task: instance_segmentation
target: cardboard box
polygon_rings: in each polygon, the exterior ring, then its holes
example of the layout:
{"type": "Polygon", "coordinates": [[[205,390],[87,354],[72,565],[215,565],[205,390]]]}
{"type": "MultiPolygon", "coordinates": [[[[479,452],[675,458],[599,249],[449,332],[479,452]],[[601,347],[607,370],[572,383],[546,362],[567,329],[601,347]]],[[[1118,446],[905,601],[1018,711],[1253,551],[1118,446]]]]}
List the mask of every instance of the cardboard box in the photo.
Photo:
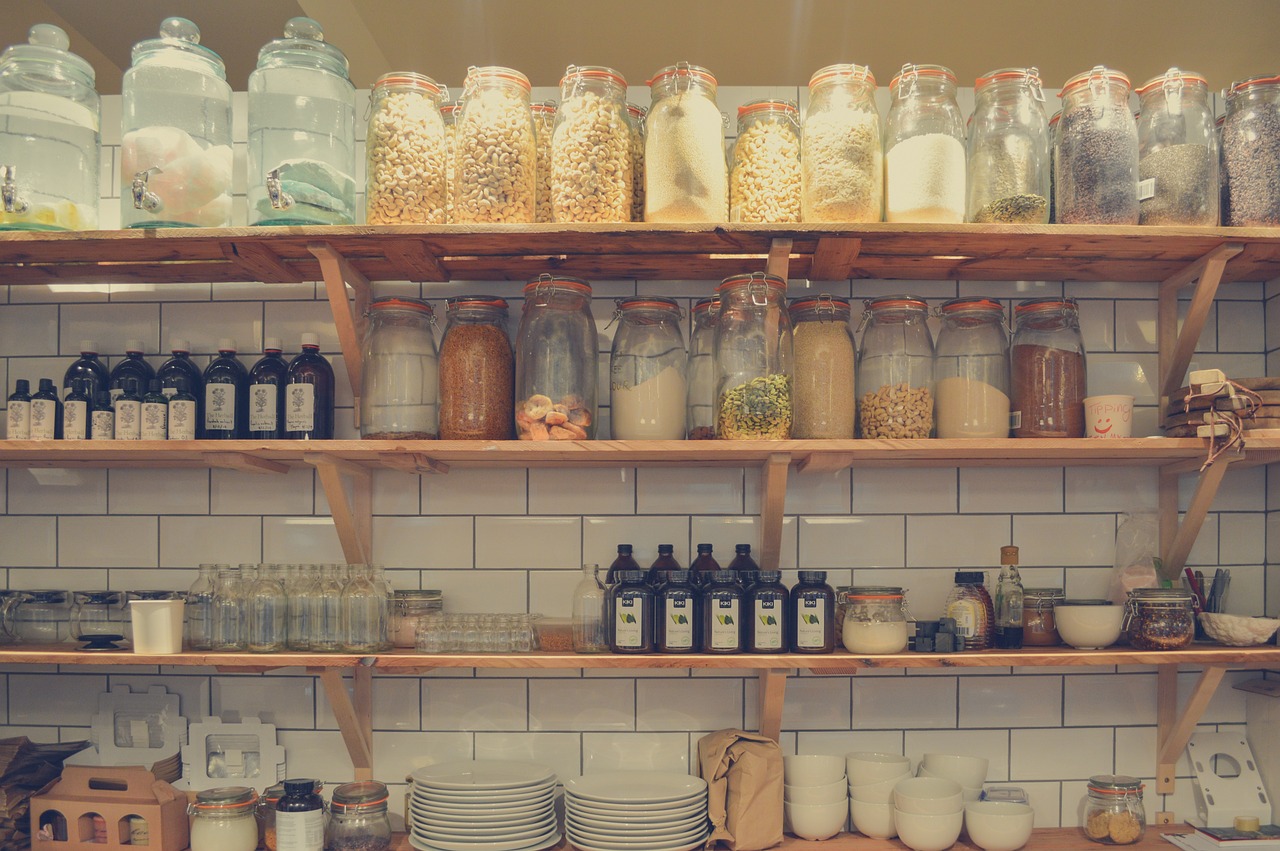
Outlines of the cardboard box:
{"type": "Polygon", "coordinates": [[[44,795],[32,799],[30,813],[33,851],[101,851],[134,847],[130,840],[130,831],[140,828],[135,819],[145,820],[149,847],[161,851],[181,851],[189,845],[189,829],[186,798],[165,782],[156,780],[152,773],[140,767],[98,767],[66,766],[60,780],[44,795]],[[41,838],[41,824],[51,824],[56,839],[41,838]]]}

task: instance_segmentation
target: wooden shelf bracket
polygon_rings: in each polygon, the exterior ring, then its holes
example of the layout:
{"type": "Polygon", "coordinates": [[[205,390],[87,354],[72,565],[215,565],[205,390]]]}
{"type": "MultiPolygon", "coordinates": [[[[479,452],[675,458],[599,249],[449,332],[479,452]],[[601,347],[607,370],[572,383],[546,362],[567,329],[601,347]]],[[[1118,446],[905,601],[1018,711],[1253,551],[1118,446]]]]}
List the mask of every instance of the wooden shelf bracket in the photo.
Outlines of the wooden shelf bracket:
{"type": "Polygon", "coordinates": [[[1228,262],[1243,251],[1244,245],[1235,243],[1223,243],[1184,269],[1165,280],[1159,285],[1158,318],[1158,335],[1160,394],[1160,415],[1162,420],[1170,398],[1181,386],[1228,262]],[[1180,333],[1177,326],[1179,292],[1192,282],[1196,284],[1187,316],[1180,333]]]}
{"type": "Polygon", "coordinates": [[[1179,522],[1178,489],[1179,474],[1176,468],[1161,468],[1159,482],[1159,505],[1161,569],[1162,576],[1178,584],[1187,560],[1232,459],[1223,457],[1199,474],[1197,485],[1187,510],[1179,522]]]}
{"type": "Polygon", "coordinates": [[[370,470],[357,464],[317,453],[306,453],[303,460],[316,469],[326,496],[337,533],[347,562],[354,564],[367,564],[372,562],[372,474],[370,470]]]}
{"type": "Polygon", "coordinates": [[[787,669],[761,669],[758,681],[758,707],[759,733],[775,741],[779,740],[782,727],[782,717],[785,699],[786,680],[791,671],[787,669]]]}
{"type": "Polygon", "coordinates": [[[372,299],[372,287],[368,279],[329,244],[324,242],[308,243],[308,250],[319,262],[337,334],[354,399],[354,420],[358,428],[360,420],[360,402],[362,395],[362,345],[366,323],[364,319],[372,299]],[[353,294],[348,297],[348,287],[353,294]]]}
{"type": "Polygon", "coordinates": [[[784,516],[787,477],[791,459],[790,453],[772,453],[764,463],[761,473],[761,528],[762,542],[760,564],[762,570],[779,570],[782,532],[784,516]]]}
{"type": "Polygon", "coordinates": [[[1172,794],[1175,789],[1176,762],[1186,747],[1193,732],[1224,676],[1228,666],[1220,664],[1209,664],[1204,667],[1179,715],[1178,704],[1178,665],[1158,665],[1157,672],[1157,755],[1156,791],[1160,794],[1172,794]]]}
{"type": "Polygon", "coordinates": [[[361,664],[353,667],[353,695],[348,693],[341,668],[325,668],[317,671],[353,764],[355,781],[373,780],[372,699],[372,667],[361,664]]]}

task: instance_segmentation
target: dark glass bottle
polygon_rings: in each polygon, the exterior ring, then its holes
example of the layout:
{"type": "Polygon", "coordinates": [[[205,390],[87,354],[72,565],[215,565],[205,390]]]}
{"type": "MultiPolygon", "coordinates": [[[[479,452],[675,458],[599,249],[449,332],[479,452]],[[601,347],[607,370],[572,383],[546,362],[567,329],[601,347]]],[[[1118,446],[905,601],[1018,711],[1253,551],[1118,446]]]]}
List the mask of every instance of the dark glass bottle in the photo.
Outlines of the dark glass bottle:
{"type": "Polygon", "coordinates": [[[142,398],[141,411],[141,440],[167,440],[168,399],[162,392],[160,380],[152,377],[147,384],[147,391],[142,398]]]}
{"type": "Polygon", "coordinates": [[[665,583],[657,594],[655,625],[655,640],[657,652],[668,653],[693,653],[698,651],[701,620],[699,616],[700,604],[699,593],[690,582],[690,571],[677,569],[665,573],[665,583]]]}
{"type": "Polygon", "coordinates": [[[7,426],[6,437],[11,440],[18,439],[29,439],[31,435],[31,398],[29,381],[25,379],[17,379],[15,383],[15,391],[8,397],[7,406],[7,426]]]}
{"type": "Polygon", "coordinates": [[[751,545],[747,544],[737,544],[735,547],[735,557],[727,569],[741,573],[745,572],[752,573],[758,573],[760,568],[751,555],[751,545]]]}
{"type": "Polygon", "coordinates": [[[187,390],[192,394],[196,401],[197,407],[196,427],[198,431],[203,419],[203,384],[202,371],[190,358],[190,343],[182,339],[174,339],[171,343],[172,357],[162,364],[156,375],[162,381],[162,392],[171,399],[176,392],[176,379],[180,377],[185,378],[187,390]]]}
{"type": "Polygon", "coordinates": [[[229,338],[222,338],[218,345],[219,356],[207,367],[203,375],[204,389],[203,422],[202,435],[204,439],[245,439],[248,431],[248,372],[237,358],[235,341],[229,338]]]}
{"type": "Polygon", "coordinates": [[[782,583],[780,571],[760,571],[758,580],[747,595],[747,606],[749,613],[746,642],[746,650],[755,653],[782,653],[788,651],[790,628],[788,613],[789,605],[789,591],[782,583]]]}
{"type": "Polygon", "coordinates": [[[617,557],[608,570],[606,584],[611,586],[619,582],[618,575],[621,571],[630,570],[643,570],[633,556],[633,546],[629,544],[618,544],[617,549],[617,557]]]}
{"type": "Polygon", "coordinates": [[[296,440],[332,439],[334,423],[334,375],[331,365],[319,352],[318,336],[307,332],[301,339],[302,352],[293,358],[288,367],[288,384],[286,389],[285,420],[285,438],[296,440]]]}
{"type": "Polygon", "coordinates": [[[664,574],[673,571],[683,569],[673,555],[674,547],[670,544],[659,544],[658,549],[658,556],[649,569],[647,577],[648,583],[656,589],[664,579],[664,574]]]}
{"type": "Polygon", "coordinates": [[[31,420],[30,439],[45,440],[62,438],[62,406],[52,379],[40,378],[37,392],[31,396],[31,420]]]}
{"type": "Polygon", "coordinates": [[[625,570],[618,573],[618,583],[610,589],[610,647],[614,653],[636,654],[654,652],[654,592],[646,581],[644,570],[625,570]]]}
{"type": "Polygon", "coordinates": [[[131,340],[126,343],[125,358],[115,364],[110,373],[109,385],[112,401],[123,392],[123,380],[127,377],[132,377],[137,379],[141,388],[148,388],[151,380],[156,377],[156,371],[144,358],[143,352],[144,344],[137,340],[131,340]]]}
{"type": "Polygon", "coordinates": [[[85,340],[80,342],[80,357],[69,366],[64,375],[62,386],[64,390],[71,389],[73,379],[81,378],[89,381],[88,392],[89,398],[94,398],[99,390],[107,390],[109,383],[109,374],[105,366],[98,357],[98,346],[92,341],[85,340]]]}
{"type": "MultiPolygon", "coordinates": [[[[168,440],[196,440],[199,433],[199,406],[195,395],[190,391],[187,379],[182,376],[174,376],[172,392],[168,399],[168,440]]],[[[163,393],[170,388],[162,388],[163,393]]]]}
{"type": "Polygon", "coordinates": [[[63,438],[69,440],[86,440],[90,438],[90,429],[92,402],[86,390],[87,381],[82,378],[74,378],[71,382],[71,387],[63,401],[63,438]]]}
{"type": "Polygon", "coordinates": [[[826,584],[827,573],[823,571],[799,571],[798,583],[793,587],[788,607],[789,643],[792,652],[809,654],[830,653],[834,651],[837,625],[835,621],[835,594],[832,588],[826,584]]]}
{"type": "Polygon", "coordinates": [[[249,438],[255,440],[279,439],[283,437],[285,418],[285,395],[284,388],[287,383],[288,365],[282,355],[282,347],[279,339],[269,338],[265,341],[263,357],[257,361],[249,371],[249,438]]]}
{"type": "Polygon", "coordinates": [[[708,584],[704,587],[702,603],[702,651],[707,653],[728,654],[741,652],[743,648],[743,634],[741,622],[743,614],[743,593],[734,571],[722,570],[710,574],[708,584]]]}
{"type": "Polygon", "coordinates": [[[97,394],[91,417],[91,440],[113,440],[115,436],[114,421],[114,413],[109,392],[104,390],[97,394]]]}
{"type": "Polygon", "coordinates": [[[115,415],[115,440],[141,440],[141,415],[142,397],[137,379],[130,377],[123,380],[123,393],[115,399],[113,404],[115,415]]]}
{"type": "Polygon", "coordinates": [[[713,546],[708,543],[701,543],[696,546],[697,557],[690,566],[691,581],[695,588],[701,589],[707,583],[707,576],[711,573],[722,569],[712,554],[713,546]]]}
{"type": "Polygon", "coordinates": [[[284,793],[276,803],[275,829],[276,847],[280,851],[321,851],[324,844],[324,817],[323,802],[316,790],[318,783],[311,779],[286,779],[284,783],[284,793]]]}

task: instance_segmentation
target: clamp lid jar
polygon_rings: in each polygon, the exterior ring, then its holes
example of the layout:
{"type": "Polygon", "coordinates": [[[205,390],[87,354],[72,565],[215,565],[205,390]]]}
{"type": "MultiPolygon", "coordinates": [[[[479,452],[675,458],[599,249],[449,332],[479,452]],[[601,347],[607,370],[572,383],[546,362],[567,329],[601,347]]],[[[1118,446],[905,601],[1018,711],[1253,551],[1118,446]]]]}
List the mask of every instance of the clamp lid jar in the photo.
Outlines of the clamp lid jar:
{"type": "Polygon", "coordinates": [[[255,815],[259,800],[253,788],[234,786],[216,788],[198,792],[195,801],[189,808],[188,813],[192,818],[190,833],[190,851],[253,851],[258,845],[258,828],[255,815]]]}
{"type": "Polygon", "coordinates": [[[1125,845],[1136,843],[1141,839],[1145,829],[1146,819],[1143,801],[1143,784],[1138,778],[1121,775],[1096,775],[1088,780],[1088,795],[1084,815],[1084,831],[1087,839],[1104,844],[1125,845]]]}
{"type": "Polygon", "coordinates": [[[523,290],[525,300],[516,342],[515,417],[516,431],[520,440],[589,440],[595,436],[598,348],[596,325],[590,309],[592,287],[583,279],[544,274],[526,284],[523,290]]]}
{"type": "Polygon", "coordinates": [[[1152,588],[1138,588],[1130,590],[1126,604],[1125,625],[1126,636],[1132,645],[1143,650],[1174,650],[1188,646],[1194,638],[1196,620],[1195,616],[1194,597],[1190,592],[1178,589],[1152,588]]]}
{"type": "Polygon", "coordinates": [[[610,396],[612,437],[623,440],[654,439],[680,440],[686,434],[687,356],[681,329],[681,310],[673,299],[655,297],[635,297],[619,300],[615,314],[618,326],[614,336],[610,358],[610,396]]]}
{"type": "Polygon", "coordinates": [[[386,851],[391,845],[391,827],[388,814],[388,789],[383,783],[376,781],[362,781],[341,785],[334,790],[330,806],[330,819],[326,830],[325,847],[328,851],[386,851]]]}
{"type": "Polygon", "coordinates": [[[852,653],[877,654],[890,654],[904,651],[909,643],[908,617],[904,589],[893,586],[853,586],[846,592],[847,604],[842,626],[844,648],[852,653]]]}
{"type": "Polygon", "coordinates": [[[363,345],[364,363],[363,395],[360,406],[362,439],[437,439],[439,406],[438,400],[439,362],[433,333],[434,315],[431,306],[423,300],[406,297],[380,297],[373,301],[366,315],[368,322],[363,345]]]}
{"type": "Polygon", "coordinates": [[[901,294],[865,300],[862,326],[864,330],[857,360],[857,377],[859,422],[862,438],[928,438],[932,435],[934,418],[933,373],[934,344],[928,325],[928,305],[924,299],[913,295],[901,294]]]}
{"type": "Polygon", "coordinates": [[[946,301],[940,308],[942,323],[935,349],[934,374],[938,438],[1006,438],[1009,433],[1010,408],[1009,387],[1009,343],[1003,306],[995,298],[967,297],[946,301]]]}
{"type": "Polygon", "coordinates": [[[789,439],[792,427],[792,383],[793,333],[785,300],[787,282],[780,277],[759,272],[728,277],[716,289],[722,301],[715,331],[715,364],[717,372],[717,417],[716,436],[721,439],[789,439]]]}
{"type": "Polygon", "coordinates": [[[794,414],[792,436],[797,439],[853,439],[856,427],[854,383],[856,359],[856,349],[850,322],[851,310],[849,300],[825,294],[792,300],[789,310],[793,326],[794,377],[794,414]]]}
{"type": "Polygon", "coordinates": [[[686,419],[689,439],[710,439],[715,437],[715,412],[716,382],[714,358],[715,327],[719,316],[720,298],[717,296],[699,299],[692,309],[692,329],[690,335],[686,375],[688,388],[686,419]]]}
{"type": "Polygon", "coordinates": [[[1023,604],[1023,644],[1033,646],[1053,646],[1061,643],[1061,638],[1057,630],[1054,609],[1057,604],[1065,601],[1065,594],[1062,588],[1025,588],[1023,604]]]}

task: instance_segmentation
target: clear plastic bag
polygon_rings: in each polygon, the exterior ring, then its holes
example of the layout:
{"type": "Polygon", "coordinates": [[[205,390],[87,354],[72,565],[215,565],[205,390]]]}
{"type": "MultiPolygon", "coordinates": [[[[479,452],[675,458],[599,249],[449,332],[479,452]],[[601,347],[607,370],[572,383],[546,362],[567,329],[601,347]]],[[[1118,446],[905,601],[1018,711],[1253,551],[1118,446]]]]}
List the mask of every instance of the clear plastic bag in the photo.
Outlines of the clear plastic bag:
{"type": "Polygon", "coordinates": [[[1160,587],[1160,560],[1158,556],[1159,526],[1156,514],[1124,514],[1125,518],[1117,531],[1114,565],[1109,584],[1108,597],[1114,604],[1124,605],[1128,598],[1128,592],[1135,588],[1160,587]]]}

